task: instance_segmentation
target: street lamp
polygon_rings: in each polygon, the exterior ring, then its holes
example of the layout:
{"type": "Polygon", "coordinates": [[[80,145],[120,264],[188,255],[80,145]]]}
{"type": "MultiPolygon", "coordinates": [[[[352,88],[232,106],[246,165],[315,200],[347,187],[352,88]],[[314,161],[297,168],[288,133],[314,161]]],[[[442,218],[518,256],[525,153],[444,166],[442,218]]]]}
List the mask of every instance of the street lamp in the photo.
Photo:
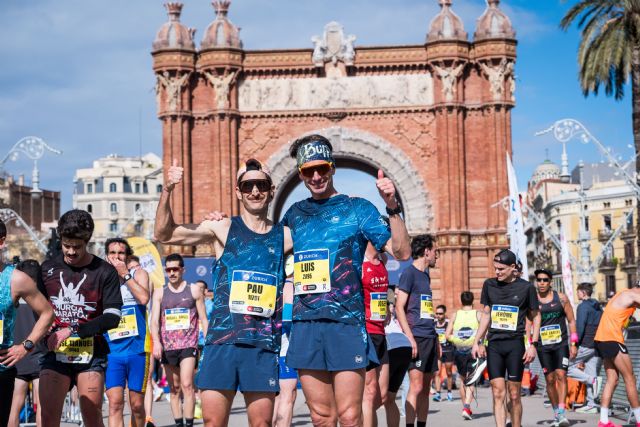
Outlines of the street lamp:
{"type": "Polygon", "coordinates": [[[32,173],[32,184],[31,197],[35,200],[41,199],[42,191],[39,186],[40,182],[39,175],[39,171],[37,165],[37,161],[42,158],[46,150],[58,155],[62,154],[62,151],[51,147],[45,141],[38,137],[33,136],[29,136],[21,139],[14,145],[0,162],[0,174],[4,174],[4,166],[7,161],[16,161],[21,153],[22,153],[34,161],[34,165],[32,173]]]}

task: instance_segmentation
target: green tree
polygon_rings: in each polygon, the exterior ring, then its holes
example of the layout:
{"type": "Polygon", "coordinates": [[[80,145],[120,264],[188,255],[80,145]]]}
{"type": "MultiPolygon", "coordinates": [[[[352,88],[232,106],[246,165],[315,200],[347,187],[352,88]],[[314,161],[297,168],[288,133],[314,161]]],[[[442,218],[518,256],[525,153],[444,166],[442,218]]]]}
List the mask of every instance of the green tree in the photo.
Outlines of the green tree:
{"type": "MultiPolygon", "coordinates": [[[[585,97],[592,93],[597,96],[600,86],[604,87],[605,94],[619,100],[624,97],[625,84],[630,80],[631,84],[632,119],[633,135],[636,157],[636,182],[640,184],[640,162],[637,157],[640,152],[640,0],[581,0],[567,11],[560,24],[561,28],[566,31],[574,22],[581,31],[581,40],[578,52],[579,80],[585,97]]],[[[640,233],[640,201],[637,202],[638,208],[636,215],[636,232],[640,233]]],[[[636,260],[640,255],[640,234],[635,238],[637,243],[636,260]]],[[[640,279],[640,262],[635,276],[640,279]]]]}

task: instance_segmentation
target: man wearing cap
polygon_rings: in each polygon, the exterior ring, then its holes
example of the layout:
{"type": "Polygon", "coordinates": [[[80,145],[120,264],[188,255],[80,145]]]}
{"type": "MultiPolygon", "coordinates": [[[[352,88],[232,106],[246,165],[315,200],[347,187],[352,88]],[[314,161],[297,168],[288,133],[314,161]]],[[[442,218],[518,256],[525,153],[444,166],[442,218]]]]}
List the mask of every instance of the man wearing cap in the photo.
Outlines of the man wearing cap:
{"type": "Polygon", "coordinates": [[[505,248],[496,254],[493,260],[496,277],[488,279],[484,282],[481,295],[482,315],[477,335],[477,342],[473,345],[472,352],[473,357],[487,357],[488,371],[492,389],[494,414],[497,427],[504,427],[506,423],[506,415],[505,398],[507,391],[511,402],[511,421],[513,427],[520,427],[522,418],[521,385],[524,365],[534,360],[539,342],[540,323],[541,319],[536,288],[528,282],[518,277],[516,254],[505,248]],[[527,316],[532,320],[532,345],[525,349],[525,325],[527,316]],[[484,347],[484,338],[488,330],[488,346],[484,347]]]}
{"type": "Polygon", "coordinates": [[[298,176],[311,193],[311,198],[295,203],[285,214],[282,223],[290,228],[294,243],[294,284],[295,292],[290,346],[287,355],[287,364],[298,371],[314,425],[334,425],[353,426],[362,424],[361,410],[366,367],[377,358],[366,331],[362,281],[362,264],[368,240],[379,251],[391,252],[397,259],[406,259],[410,256],[409,237],[400,214],[401,208],[395,196],[395,186],[378,170],[377,188],[386,205],[390,220],[389,228],[372,203],[363,199],[339,194],[332,183],[335,169],[331,143],[321,135],[310,135],[294,141],[289,152],[297,160],[298,176]]]}
{"type": "Polygon", "coordinates": [[[289,229],[267,219],[268,207],[274,196],[274,187],[268,171],[256,160],[250,158],[238,172],[236,194],[241,203],[241,212],[239,216],[194,224],[177,225],[173,220],[169,200],[171,191],[182,179],[183,169],[175,163],[169,170],[156,215],[155,232],[157,239],[164,243],[186,245],[211,244],[215,250],[216,261],[213,271],[213,306],[196,384],[201,393],[203,417],[206,425],[227,425],[232,402],[238,389],[244,394],[250,425],[271,425],[275,397],[278,391],[278,354],[280,346],[282,310],[282,294],[284,279],[284,254],[292,249],[292,244],[289,229]]]}

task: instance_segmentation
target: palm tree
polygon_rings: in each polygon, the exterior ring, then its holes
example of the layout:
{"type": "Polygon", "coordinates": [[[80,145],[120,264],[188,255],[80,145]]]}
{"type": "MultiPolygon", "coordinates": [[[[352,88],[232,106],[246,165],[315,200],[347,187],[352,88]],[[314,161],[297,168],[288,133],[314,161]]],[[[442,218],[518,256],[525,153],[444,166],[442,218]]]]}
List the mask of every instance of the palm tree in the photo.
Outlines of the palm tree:
{"type": "MultiPolygon", "coordinates": [[[[636,157],[636,182],[640,184],[640,162],[638,158],[640,151],[640,0],[581,0],[568,11],[560,23],[561,28],[566,31],[575,21],[582,32],[578,55],[580,85],[586,98],[591,92],[596,95],[602,84],[607,96],[614,95],[617,100],[624,98],[624,87],[630,76],[632,97],[632,119],[633,135],[636,157]]],[[[640,204],[640,199],[637,204],[636,220],[637,246],[636,257],[640,257],[640,204]]],[[[637,262],[636,279],[640,278],[640,263],[637,262]]]]}

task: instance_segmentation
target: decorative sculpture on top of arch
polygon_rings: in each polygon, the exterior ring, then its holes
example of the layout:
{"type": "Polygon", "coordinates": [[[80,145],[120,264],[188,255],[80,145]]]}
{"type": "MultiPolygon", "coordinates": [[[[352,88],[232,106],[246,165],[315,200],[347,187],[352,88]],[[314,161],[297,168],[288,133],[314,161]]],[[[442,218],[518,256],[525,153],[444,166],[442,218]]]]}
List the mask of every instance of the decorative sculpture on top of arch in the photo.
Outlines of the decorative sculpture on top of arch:
{"type": "MultiPolygon", "coordinates": [[[[328,138],[332,143],[334,150],[334,157],[362,162],[383,170],[387,176],[393,180],[403,204],[405,221],[408,230],[411,235],[434,231],[433,211],[429,193],[425,189],[425,185],[416,167],[405,153],[377,135],[355,129],[336,126],[307,132],[299,137],[311,134],[319,134],[328,138]]],[[[290,144],[286,144],[265,162],[271,171],[273,182],[276,187],[275,201],[284,196],[282,192],[287,182],[291,179],[297,179],[295,159],[291,158],[288,151],[290,144]]],[[[270,214],[271,216],[276,203],[271,203],[270,214]]]]}

